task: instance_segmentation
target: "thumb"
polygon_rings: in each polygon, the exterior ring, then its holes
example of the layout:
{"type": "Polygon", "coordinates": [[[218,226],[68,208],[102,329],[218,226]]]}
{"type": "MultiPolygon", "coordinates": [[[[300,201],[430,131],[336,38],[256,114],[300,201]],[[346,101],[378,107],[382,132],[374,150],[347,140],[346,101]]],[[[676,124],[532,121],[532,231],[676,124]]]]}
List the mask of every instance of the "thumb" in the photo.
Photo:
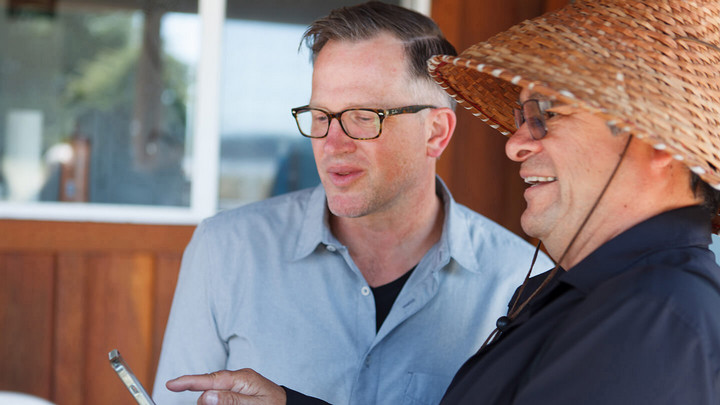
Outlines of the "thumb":
{"type": "Polygon", "coordinates": [[[205,391],[199,398],[197,402],[198,405],[218,405],[219,401],[219,395],[218,391],[205,391]]]}
{"type": "Polygon", "coordinates": [[[220,391],[210,390],[212,391],[207,391],[200,396],[197,403],[199,405],[260,405],[271,404],[271,402],[262,402],[266,399],[245,395],[230,391],[220,391]]]}

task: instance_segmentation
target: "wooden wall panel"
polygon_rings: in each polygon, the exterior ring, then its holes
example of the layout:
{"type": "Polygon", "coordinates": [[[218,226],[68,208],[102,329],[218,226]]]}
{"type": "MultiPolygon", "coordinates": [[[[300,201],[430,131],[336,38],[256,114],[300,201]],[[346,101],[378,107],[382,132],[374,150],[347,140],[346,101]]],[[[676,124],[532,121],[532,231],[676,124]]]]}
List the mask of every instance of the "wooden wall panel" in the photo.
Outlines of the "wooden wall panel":
{"type": "Polygon", "coordinates": [[[57,260],[57,280],[56,287],[57,299],[55,307],[55,340],[54,373],[55,377],[53,383],[54,401],[59,404],[85,404],[85,385],[93,380],[88,380],[85,370],[87,341],[88,340],[87,315],[86,309],[92,304],[89,299],[88,271],[84,254],[76,253],[60,253],[57,260]]]}
{"type": "Polygon", "coordinates": [[[0,390],[18,390],[47,398],[51,397],[52,362],[54,283],[54,273],[53,256],[45,254],[38,255],[16,254],[0,254],[0,330],[0,390]]]}
{"type": "Polygon", "coordinates": [[[562,7],[568,4],[569,0],[546,0],[545,3],[545,11],[552,11],[562,7]]]}
{"type": "Polygon", "coordinates": [[[9,251],[54,251],[69,252],[78,251],[82,252],[93,251],[100,252],[123,251],[171,252],[178,252],[180,246],[186,246],[195,227],[191,226],[165,225],[111,224],[105,223],[15,220],[0,220],[0,250],[9,251]]]}
{"type": "Polygon", "coordinates": [[[113,254],[92,257],[88,258],[89,301],[92,305],[88,312],[88,337],[86,365],[87,379],[94,382],[86,386],[86,403],[107,403],[114,398],[128,398],[126,390],[108,364],[108,353],[116,347],[129,363],[140,380],[145,384],[151,380],[152,348],[153,291],[154,285],[153,258],[145,254],[113,254]]]}
{"type": "Polygon", "coordinates": [[[59,405],[94,404],[130,404],[134,402],[109,365],[107,353],[114,348],[118,348],[146,387],[151,389],[183,251],[194,229],[190,226],[172,226],[24,221],[0,221],[0,390],[20,391],[48,399],[59,405]]]}

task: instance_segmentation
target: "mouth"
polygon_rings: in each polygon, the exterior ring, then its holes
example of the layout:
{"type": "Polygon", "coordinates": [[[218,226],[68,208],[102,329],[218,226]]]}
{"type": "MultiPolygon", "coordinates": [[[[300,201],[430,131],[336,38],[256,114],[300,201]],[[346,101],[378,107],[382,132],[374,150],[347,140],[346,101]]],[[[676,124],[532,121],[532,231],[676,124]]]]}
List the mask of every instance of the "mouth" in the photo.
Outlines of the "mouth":
{"type": "Polygon", "coordinates": [[[349,176],[355,174],[359,172],[359,170],[345,169],[341,169],[343,170],[331,170],[327,172],[332,176],[337,177],[342,177],[349,176]]]}
{"type": "Polygon", "coordinates": [[[360,178],[363,172],[359,169],[354,167],[337,167],[326,170],[330,181],[337,187],[345,187],[349,186],[353,183],[360,178]]]}
{"type": "Polygon", "coordinates": [[[528,184],[532,187],[545,184],[551,183],[557,181],[558,179],[557,177],[553,177],[533,176],[523,177],[524,182],[528,184]]]}

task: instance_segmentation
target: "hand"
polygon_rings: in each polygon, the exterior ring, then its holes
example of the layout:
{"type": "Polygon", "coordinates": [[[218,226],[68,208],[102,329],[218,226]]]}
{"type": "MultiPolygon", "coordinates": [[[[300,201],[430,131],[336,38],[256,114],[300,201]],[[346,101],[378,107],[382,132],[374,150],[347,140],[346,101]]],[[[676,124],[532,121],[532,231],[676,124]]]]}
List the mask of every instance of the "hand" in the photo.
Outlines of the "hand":
{"type": "Polygon", "coordinates": [[[167,382],[166,387],[170,390],[176,392],[189,390],[194,391],[205,391],[198,400],[197,405],[286,405],[286,394],[284,389],[251,369],[241,369],[243,370],[231,371],[225,370],[203,375],[186,375],[167,382]]]}

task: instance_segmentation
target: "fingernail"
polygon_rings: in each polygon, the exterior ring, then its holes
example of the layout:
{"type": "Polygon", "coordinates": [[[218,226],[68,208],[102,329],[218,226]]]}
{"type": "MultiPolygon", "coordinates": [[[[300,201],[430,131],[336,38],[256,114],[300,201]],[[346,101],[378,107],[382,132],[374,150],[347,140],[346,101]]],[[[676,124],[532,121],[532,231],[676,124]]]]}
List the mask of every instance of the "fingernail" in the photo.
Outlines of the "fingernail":
{"type": "Polygon", "coordinates": [[[214,391],[209,391],[205,393],[205,400],[204,402],[208,405],[217,405],[218,403],[218,393],[214,391]]]}

